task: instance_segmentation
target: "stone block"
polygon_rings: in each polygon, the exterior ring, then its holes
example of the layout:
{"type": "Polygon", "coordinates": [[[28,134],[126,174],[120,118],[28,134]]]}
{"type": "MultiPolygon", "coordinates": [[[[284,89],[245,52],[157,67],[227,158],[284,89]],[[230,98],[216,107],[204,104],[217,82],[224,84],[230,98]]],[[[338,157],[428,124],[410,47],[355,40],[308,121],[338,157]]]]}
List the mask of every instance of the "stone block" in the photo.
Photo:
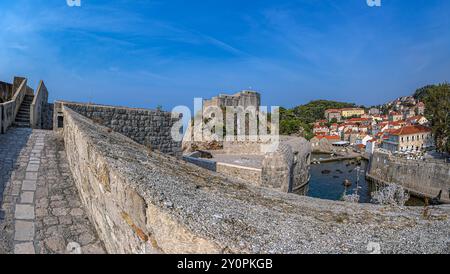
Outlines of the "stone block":
{"type": "Polygon", "coordinates": [[[32,163],[28,164],[26,171],[29,172],[38,172],[40,165],[38,164],[30,164],[32,163]]]}
{"type": "Polygon", "coordinates": [[[19,204],[17,204],[15,210],[15,219],[28,220],[33,220],[35,217],[35,210],[33,205],[19,204]]]}
{"type": "Polygon", "coordinates": [[[23,193],[22,191],[21,198],[20,202],[23,204],[29,204],[33,203],[34,199],[34,192],[30,191],[24,191],[23,193]]]}
{"type": "Polygon", "coordinates": [[[38,174],[37,172],[26,172],[25,177],[26,180],[37,180],[38,174]]]}
{"type": "Polygon", "coordinates": [[[14,254],[35,254],[35,250],[34,246],[32,242],[25,242],[27,243],[23,243],[15,244],[14,249],[14,254]]]}
{"type": "Polygon", "coordinates": [[[25,191],[36,191],[37,185],[35,184],[37,184],[36,180],[24,180],[22,184],[22,190],[25,191]]]}
{"type": "Polygon", "coordinates": [[[15,231],[14,240],[17,241],[32,241],[34,240],[35,230],[35,226],[34,222],[25,221],[21,221],[17,220],[15,223],[15,231]]]}

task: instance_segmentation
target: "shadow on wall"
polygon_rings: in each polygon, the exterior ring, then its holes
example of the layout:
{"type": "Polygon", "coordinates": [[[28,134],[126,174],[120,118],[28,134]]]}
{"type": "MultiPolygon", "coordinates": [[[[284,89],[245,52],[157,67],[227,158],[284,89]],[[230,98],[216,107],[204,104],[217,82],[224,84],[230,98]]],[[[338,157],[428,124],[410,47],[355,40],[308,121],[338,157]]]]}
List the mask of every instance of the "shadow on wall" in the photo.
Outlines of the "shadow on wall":
{"type": "Polygon", "coordinates": [[[26,145],[29,138],[31,134],[31,129],[25,128],[10,128],[6,133],[0,136],[0,222],[5,218],[4,214],[1,210],[3,202],[3,195],[7,186],[8,181],[10,180],[11,174],[18,160],[21,151],[26,145]]]}

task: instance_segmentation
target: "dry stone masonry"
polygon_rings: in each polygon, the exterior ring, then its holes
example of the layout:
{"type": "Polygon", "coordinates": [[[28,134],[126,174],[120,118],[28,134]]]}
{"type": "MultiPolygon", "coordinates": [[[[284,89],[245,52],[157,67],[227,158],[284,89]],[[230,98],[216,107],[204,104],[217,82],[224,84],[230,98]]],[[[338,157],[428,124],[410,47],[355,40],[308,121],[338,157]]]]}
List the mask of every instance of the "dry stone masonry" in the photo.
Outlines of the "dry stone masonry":
{"type": "Polygon", "coordinates": [[[139,143],[146,146],[150,149],[154,149],[170,155],[181,156],[181,142],[174,141],[171,136],[171,130],[173,125],[181,119],[181,115],[173,119],[171,113],[162,111],[109,106],[86,104],[63,102],[59,101],[55,103],[54,124],[54,128],[59,128],[63,126],[62,106],[64,105],[102,125],[107,127],[130,138],[139,143]]]}
{"type": "Polygon", "coordinates": [[[403,186],[404,188],[418,196],[423,197],[434,198],[442,191],[440,198],[442,202],[450,203],[450,165],[441,161],[429,159],[420,161],[416,160],[410,160],[394,156],[389,153],[378,151],[372,155],[367,175],[368,179],[377,183],[384,184],[395,183],[403,186]]]}

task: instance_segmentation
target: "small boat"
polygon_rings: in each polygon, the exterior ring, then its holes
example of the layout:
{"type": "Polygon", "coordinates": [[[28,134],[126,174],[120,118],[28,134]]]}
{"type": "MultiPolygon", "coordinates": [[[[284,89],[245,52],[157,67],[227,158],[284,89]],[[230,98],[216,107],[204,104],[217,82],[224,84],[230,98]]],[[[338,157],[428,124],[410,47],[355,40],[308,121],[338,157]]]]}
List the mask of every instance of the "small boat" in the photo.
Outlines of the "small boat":
{"type": "Polygon", "coordinates": [[[329,170],[325,170],[327,169],[321,171],[323,172],[320,173],[324,174],[328,174],[332,172],[329,170]]]}
{"type": "Polygon", "coordinates": [[[350,180],[346,179],[345,179],[343,183],[344,186],[349,187],[353,184],[352,183],[350,180]]]}

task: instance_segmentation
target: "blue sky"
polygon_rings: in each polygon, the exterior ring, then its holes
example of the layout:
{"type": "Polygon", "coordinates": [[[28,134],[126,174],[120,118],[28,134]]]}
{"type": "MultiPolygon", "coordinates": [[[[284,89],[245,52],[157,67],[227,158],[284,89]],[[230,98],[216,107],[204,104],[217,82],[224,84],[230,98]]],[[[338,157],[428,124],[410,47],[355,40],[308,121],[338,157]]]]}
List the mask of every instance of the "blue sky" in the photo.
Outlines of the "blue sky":
{"type": "Polygon", "coordinates": [[[380,8],[369,8],[364,0],[303,0],[295,1],[235,0],[173,1],[117,0],[81,0],[82,7],[68,7],[65,0],[11,0],[0,2],[0,80],[8,81],[17,74],[29,77],[31,87],[36,87],[38,80],[43,79],[51,92],[51,100],[57,99],[150,108],[160,105],[169,110],[176,105],[192,105],[194,96],[208,98],[220,92],[234,93],[242,89],[252,88],[262,92],[264,104],[289,107],[305,103],[313,99],[331,99],[366,104],[377,104],[411,92],[422,85],[450,80],[450,0],[383,0],[380,8]]]}

